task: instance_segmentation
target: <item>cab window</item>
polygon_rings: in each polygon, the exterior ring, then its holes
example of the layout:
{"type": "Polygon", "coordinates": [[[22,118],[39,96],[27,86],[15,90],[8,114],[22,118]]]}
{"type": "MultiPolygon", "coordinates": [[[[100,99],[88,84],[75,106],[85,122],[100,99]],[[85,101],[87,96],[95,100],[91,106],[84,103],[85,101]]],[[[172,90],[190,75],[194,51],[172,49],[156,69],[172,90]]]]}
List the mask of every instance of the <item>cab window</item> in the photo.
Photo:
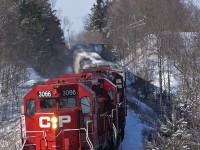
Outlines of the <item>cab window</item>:
{"type": "Polygon", "coordinates": [[[63,98],[61,99],[60,100],[60,108],[72,108],[76,106],[76,99],[74,98],[63,98]]]}
{"type": "Polygon", "coordinates": [[[40,108],[44,109],[45,108],[56,108],[56,99],[41,99],[40,102],[40,108]]]}
{"type": "Polygon", "coordinates": [[[33,99],[29,99],[31,100],[27,100],[26,103],[26,112],[28,116],[34,116],[34,114],[36,111],[36,107],[35,100],[33,99]]]}
{"type": "Polygon", "coordinates": [[[107,90],[106,93],[106,97],[107,101],[112,102],[113,102],[114,98],[114,91],[112,90],[107,90]]]}
{"type": "Polygon", "coordinates": [[[122,89],[122,86],[123,84],[121,79],[116,79],[116,84],[117,88],[122,89]]]}
{"type": "Polygon", "coordinates": [[[90,113],[90,106],[91,108],[90,102],[90,98],[88,97],[82,97],[81,99],[81,103],[82,113],[90,113]]]}

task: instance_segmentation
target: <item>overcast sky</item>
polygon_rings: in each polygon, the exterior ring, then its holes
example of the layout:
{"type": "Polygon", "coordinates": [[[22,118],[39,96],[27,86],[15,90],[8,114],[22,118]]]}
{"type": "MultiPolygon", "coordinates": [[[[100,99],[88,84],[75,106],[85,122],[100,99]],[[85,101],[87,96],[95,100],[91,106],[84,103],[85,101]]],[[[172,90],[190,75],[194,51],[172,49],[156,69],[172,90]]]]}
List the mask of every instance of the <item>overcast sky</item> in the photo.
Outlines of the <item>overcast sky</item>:
{"type": "Polygon", "coordinates": [[[89,14],[90,14],[91,10],[90,10],[95,2],[97,0],[57,0],[55,7],[55,8],[58,12],[59,17],[62,13],[62,16],[67,16],[71,23],[72,23],[71,27],[71,31],[75,32],[73,33],[78,33],[83,27],[83,22],[85,17],[89,14]]]}

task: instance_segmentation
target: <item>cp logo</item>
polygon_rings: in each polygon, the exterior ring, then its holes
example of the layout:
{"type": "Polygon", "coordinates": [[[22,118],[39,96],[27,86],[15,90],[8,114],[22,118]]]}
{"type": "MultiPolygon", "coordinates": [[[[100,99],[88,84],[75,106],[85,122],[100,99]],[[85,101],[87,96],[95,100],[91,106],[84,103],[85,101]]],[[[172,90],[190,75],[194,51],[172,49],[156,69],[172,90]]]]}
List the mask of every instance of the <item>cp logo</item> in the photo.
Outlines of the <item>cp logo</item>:
{"type": "MultiPolygon", "coordinates": [[[[39,119],[39,124],[40,128],[49,128],[51,125],[51,121],[52,119],[48,116],[41,116],[39,119]]],[[[70,123],[71,121],[71,116],[67,115],[65,116],[60,116],[58,117],[59,123],[59,127],[63,127],[63,124],[66,123],[70,123]]]]}

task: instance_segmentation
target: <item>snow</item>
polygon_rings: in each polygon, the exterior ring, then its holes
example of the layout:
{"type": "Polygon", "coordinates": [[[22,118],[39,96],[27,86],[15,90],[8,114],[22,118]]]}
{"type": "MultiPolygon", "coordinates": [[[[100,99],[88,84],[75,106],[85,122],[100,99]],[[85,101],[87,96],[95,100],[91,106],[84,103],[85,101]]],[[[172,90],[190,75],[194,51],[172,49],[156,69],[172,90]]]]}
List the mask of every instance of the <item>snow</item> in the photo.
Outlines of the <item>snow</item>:
{"type": "Polygon", "coordinates": [[[88,49],[86,52],[86,50],[82,50],[78,49],[73,52],[74,64],[74,72],[77,73],[78,73],[82,70],[80,69],[85,69],[91,67],[106,66],[117,67],[118,65],[114,63],[109,61],[105,61],[99,54],[88,49]],[[80,64],[82,63],[82,68],[80,64]]]}
{"type": "Polygon", "coordinates": [[[22,101],[23,97],[33,86],[39,82],[43,82],[47,80],[48,79],[41,78],[41,77],[35,70],[31,68],[28,68],[26,69],[27,75],[26,81],[24,81],[20,82],[18,89],[20,92],[18,95],[19,103],[17,107],[17,112],[8,114],[7,120],[0,122],[1,126],[0,133],[0,150],[3,149],[16,149],[16,147],[18,147],[17,149],[19,149],[21,143],[20,134],[20,119],[19,121],[20,115],[20,106],[23,102],[22,101]]]}
{"type": "Polygon", "coordinates": [[[42,77],[32,68],[27,68],[27,71],[29,76],[29,80],[36,79],[40,79],[42,77]]]}
{"type": "Polygon", "coordinates": [[[27,88],[25,89],[30,88],[36,84],[40,82],[44,82],[48,80],[49,79],[42,78],[35,70],[31,68],[27,68],[27,74],[28,78],[26,82],[24,84],[23,82],[22,88],[27,88]]]}
{"type": "Polygon", "coordinates": [[[127,79],[126,83],[127,85],[127,99],[129,104],[133,103],[137,106],[140,110],[136,112],[130,105],[127,106],[127,111],[126,122],[124,139],[120,145],[118,149],[119,150],[140,150],[144,149],[144,131],[148,131],[152,130],[152,127],[148,126],[146,121],[152,126],[156,126],[155,119],[154,121],[153,117],[155,114],[153,110],[145,104],[136,98],[132,96],[132,90],[130,84],[135,80],[134,76],[132,76],[130,75],[127,79]],[[144,120],[144,118],[148,118],[147,120],[144,120]]]}
{"type": "Polygon", "coordinates": [[[139,150],[144,149],[143,144],[143,138],[142,133],[144,129],[148,128],[149,127],[145,124],[141,123],[140,117],[129,107],[128,106],[126,121],[125,134],[124,139],[120,145],[118,149],[119,150],[139,150]]]}
{"type": "Polygon", "coordinates": [[[196,49],[195,46],[195,41],[196,43],[198,33],[196,32],[180,32],[180,35],[184,42],[183,43],[186,48],[187,51],[188,49],[188,53],[189,52],[196,49]]]}
{"type": "Polygon", "coordinates": [[[101,56],[98,54],[94,52],[88,52],[79,50],[75,50],[77,51],[74,51],[74,56],[73,54],[74,60],[74,71],[75,73],[79,73],[80,67],[80,63],[83,58],[85,59],[87,58],[89,62],[88,61],[87,65],[95,65],[97,63],[101,63],[103,62],[101,56]]]}
{"type": "MultiPolygon", "coordinates": [[[[130,71],[132,71],[135,75],[145,79],[145,71],[148,70],[149,76],[148,80],[152,82],[150,83],[156,86],[156,87],[160,87],[159,78],[158,57],[158,45],[157,41],[158,39],[155,35],[151,34],[147,36],[144,39],[145,46],[140,43],[139,42],[136,46],[137,50],[137,55],[136,57],[134,53],[131,54],[123,60],[122,61],[122,65],[126,66],[126,68],[130,71]],[[138,63],[133,63],[132,64],[133,60],[138,63]]],[[[171,81],[170,82],[171,89],[171,93],[175,93],[181,88],[177,87],[180,86],[181,80],[180,81],[181,78],[180,73],[174,65],[175,62],[167,58],[162,58],[162,69],[163,67],[162,74],[163,85],[162,89],[167,91],[168,89],[168,81],[171,81]],[[170,73],[170,76],[167,75],[170,73]],[[170,68],[169,70],[169,66],[170,64],[170,68]],[[168,79],[169,76],[169,80],[168,79]]],[[[197,39],[197,37],[196,39],[197,33],[193,32],[180,32],[179,34],[185,48],[183,48],[183,53],[186,51],[190,53],[193,51],[191,50],[196,50],[195,43],[197,39]]],[[[166,35],[168,34],[166,33],[162,33],[166,35]]]]}
{"type": "Polygon", "coordinates": [[[142,111],[149,111],[154,114],[153,110],[145,104],[143,103],[139,100],[127,94],[127,98],[131,101],[135,103],[142,111]]]}

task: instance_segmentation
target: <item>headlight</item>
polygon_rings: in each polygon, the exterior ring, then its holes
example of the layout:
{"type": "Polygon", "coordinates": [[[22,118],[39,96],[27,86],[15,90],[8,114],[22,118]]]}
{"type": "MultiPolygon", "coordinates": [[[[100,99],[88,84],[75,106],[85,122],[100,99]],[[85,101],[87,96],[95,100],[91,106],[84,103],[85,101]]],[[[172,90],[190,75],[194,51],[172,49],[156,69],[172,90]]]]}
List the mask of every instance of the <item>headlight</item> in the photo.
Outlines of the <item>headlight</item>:
{"type": "Polygon", "coordinates": [[[57,128],[57,124],[53,123],[52,126],[53,129],[56,129],[57,128]]]}
{"type": "Polygon", "coordinates": [[[58,121],[56,117],[52,117],[51,120],[52,123],[57,123],[57,121],[58,121]]]}
{"type": "Polygon", "coordinates": [[[52,124],[52,128],[55,129],[57,128],[57,124],[58,120],[56,117],[52,117],[51,120],[52,124]]]}

